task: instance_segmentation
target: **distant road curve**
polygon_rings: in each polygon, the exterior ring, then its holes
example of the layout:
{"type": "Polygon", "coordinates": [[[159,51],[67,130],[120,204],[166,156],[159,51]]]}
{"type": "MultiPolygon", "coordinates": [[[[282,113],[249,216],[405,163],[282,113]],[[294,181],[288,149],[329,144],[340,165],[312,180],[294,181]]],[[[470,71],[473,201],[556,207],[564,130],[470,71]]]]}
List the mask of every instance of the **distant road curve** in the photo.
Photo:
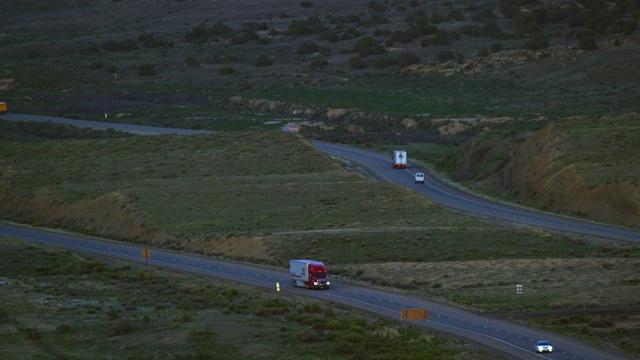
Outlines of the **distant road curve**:
{"type": "MultiPolygon", "coordinates": [[[[149,265],[175,269],[215,277],[266,288],[274,288],[276,283],[283,284],[282,291],[302,296],[313,297],[346,305],[396,320],[403,308],[429,308],[429,321],[413,322],[412,325],[449,334],[492,350],[511,359],[589,359],[593,360],[628,359],[624,355],[593,346],[584,342],[542,330],[520,325],[510,321],[489,318],[483,314],[462,309],[423,298],[395,293],[334,280],[330,291],[312,291],[288,286],[288,273],[284,271],[246,264],[217,260],[201,256],[181,254],[161,249],[153,249],[149,265]],[[533,353],[533,344],[540,339],[550,340],[557,351],[544,356],[533,353]]],[[[78,235],[55,232],[18,225],[0,223],[0,237],[10,237],[47,245],[58,246],[80,252],[138,262],[142,262],[141,245],[121,243],[78,235]]],[[[390,169],[390,159],[383,155],[359,149],[314,142],[321,149],[333,155],[353,160],[379,178],[422,191],[436,186],[414,185],[410,171],[390,169]]],[[[74,125],[133,132],[141,134],[185,134],[182,129],[167,129],[95,122],[89,122],[49,117],[9,114],[5,119],[23,121],[44,121],[61,122],[74,125]]],[[[205,132],[184,130],[192,135],[205,132]]],[[[472,196],[463,193],[444,196],[472,196]]],[[[430,183],[436,179],[431,175],[430,183]]]]}
{"type": "MultiPolygon", "coordinates": [[[[391,165],[391,154],[387,155],[355,147],[317,141],[310,141],[315,147],[333,156],[355,162],[378,179],[395,183],[409,188],[451,209],[476,215],[486,219],[503,221],[557,231],[608,239],[640,243],[640,231],[616,226],[582,220],[543,212],[482,198],[463,191],[444,182],[426,169],[415,167],[410,163],[407,169],[393,169],[391,165]],[[426,173],[425,184],[414,184],[413,174],[418,171],[426,173]]],[[[103,130],[110,129],[144,135],[172,134],[191,135],[195,134],[214,133],[210,131],[155,127],[95,121],[78,120],[56,117],[8,113],[0,118],[8,120],[50,122],[60,123],[103,130]]]]}
{"type": "Polygon", "coordinates": [[[503,221],[557,231],[602,238],[640,243],[640,231],[616,226],[582,220],[538,211],[505,203],[494,201],[465,192],[444,182],[426,169],[415,166],[410,162],[408,169],[394,169],[391,164],[391,153],[387,155],[355,147],[317,141],[310,141],[314,146],[330,155],[352,161],[358,164],[378,179],[395,183],[409,188],[433,200],[450,209],[473,214],[486,219],[503,221]],[[425,184],[414,184],[414,172],[425,172],[425,184]]]}
{"type": "Polygon", "coordinates": [[[214,133],[210,131],[173,128],[166,128],[138,125],[114,123],[97,121],[79,120],[57,117],[10,113],[2,115],[1,119],[20,121],[51,122],[103,130],[111,129],[131,133],[142,135],[154,135],[169,134],[190,135],[208,133],[214,133]]]}

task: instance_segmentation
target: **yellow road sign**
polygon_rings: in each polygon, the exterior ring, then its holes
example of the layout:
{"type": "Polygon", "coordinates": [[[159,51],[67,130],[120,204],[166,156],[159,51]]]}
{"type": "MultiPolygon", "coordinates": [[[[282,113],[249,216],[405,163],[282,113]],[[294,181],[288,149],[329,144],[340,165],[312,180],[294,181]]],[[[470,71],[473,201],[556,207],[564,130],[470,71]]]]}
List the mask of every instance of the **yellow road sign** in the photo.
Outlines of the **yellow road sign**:
{"type": "Polygon", "coordinates": [[[401,312],[401,319],[404,320],[427,320],[428,318],[428,309],[424,308],[424,309],[417,308],[419,309],[402,309],[401,312]]]}

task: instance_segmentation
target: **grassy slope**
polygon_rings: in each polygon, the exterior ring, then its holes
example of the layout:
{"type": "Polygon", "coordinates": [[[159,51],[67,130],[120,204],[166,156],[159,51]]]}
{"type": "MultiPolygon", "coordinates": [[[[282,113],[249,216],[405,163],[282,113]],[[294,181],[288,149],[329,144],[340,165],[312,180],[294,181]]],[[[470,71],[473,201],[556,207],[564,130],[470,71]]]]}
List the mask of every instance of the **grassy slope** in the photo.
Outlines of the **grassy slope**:
{"type": "MultiPolygon", "coordinates": [[[[367,8],[368,2],[323,1],[312,8],[297,8],[276,0],[254,4],[249,12],[229,2],[178,2],[148,7],[156,1],[121,1],[78,5],[72,1],[3,2],[3,14],[10,10],[13,21],[4,27],[9,35],[1,37],[2,79],[15,79],[0,87],[0,97],[8,100],[11,111],[56,114],[86,118],[102,118],[104,113],[121,113],[111,120],[223,130],[274,129],[280,116],[214,106],[216,101],[234,95],[410,115],[429,113],[435,116],[510,115],[522,118],[584,114],[623,113],[637,109],[637,51],[620,35],[598,38],[599,51],[577,51],[501,66],[476,74],[443,75],[399,73],[396,67],[352,71],[347,62],[355,53],[343,54],[340,49],[350,48],[355,41],[332,43],[318,40],[316,35],[297,37],[274,37],[268,45],[213,42],[201,45],[184,44],[182,37],[201,22],[223,21],[237,30],[247,21],[266,22],[270,28],[286,29],[292,21],[318,14],[323,21],[337,15],[354,14],[370,20],[375,14],[367,8]],[[117,53],[97,49],[108,40],[136,39],[142,29],[176,43],[172,48],[141,48],[133,52],[117,53]],[[295,55],[297,45],[310,40],[332,49],[326,69],[312,72],[308,66],[316,55],[295,55]],[[149,77],[136,75],[136,65],[153,63],[159,74],[149,77]],[[271,55],[276,64],[263,68],[253,66],[259,52],[271,55]],[[218,70],[229,65],[237,70],[236,75],[222,76],[218,70]],[[200,66],[188,66],[187,56],[197,57],[200,66]],[[221,59],[230,54],[239,60],[229,64],[221,59]],[[118,79],[105,69],[109,66],[117,67],[118,79]],[[623,47],[610,46],[614,39],[622,39],[623,47]],[[289,18],[277,16],[288,11],[289,18]],[[93,62],[103,67],[91,69],[93,62]]],[[[114,191],[129,194],[146,219],[184,238],[256,236],[274,253],[272,260],[281,263],[294,254],[324,257],[344,273],[357,273],[379,284],[392,284],[465,303],[481,302],[483,307],[500,308],[509,303],[509,281],[539,286],[537,276],[488,282],[475,279],[447,285],[447,277],[412,281],[400,275],[409,268],[428,260],[451,261],[521,259],[525,262],[543,258],[582,258],[574,268],[589,273],[593,259],[637,259],[637,249],[624,246],[610,246],[491,225],[448,212],[401,189],[369,182],[331,167],[319,154],[306,153],[300,142],[257,136],[265,147],[286,144],[310,156],[300,159],[278,146],[277,155],[294,162],[297,170],[275,170],[269,163],[275,152],[265,150],[260,162],[250,162],[260,149],[256,144],[242,145],[241,135],[230,134],[227,152],[241,167],[228,166],[221,156],[214,173],[209,166],[217,151],[203,138],[191,144],[170,136],[159,141],[106,140],[38,144],[3,140],[0,149],[13,167],[13,190],[21,194],[49,188],[63,203],[89,199],[114,191]],[[379,265],[408,262],[393,272],[359,268],[363,263],[379,265]],[[234,204],[247,204],[241,215],[235,210],[234,204]],[[252,156],[234,154],[234,145],[252,156]],[[345,246],[359,256],[352,258],[342,250],[345,246]],[[56,177],[50,184],[42,169],[56,177]],[[257,183],[263,191],[251,194],[257,183]],[[189,199],[187,203],[176,203],[175,198],[189,199]],[[261,199],[258,206],[249,196],[261,199]],[[367,230],[350,233],[351,228],[367,230]],[[303,233],[311,229],[325,232],[303,233]],[[482,293],[500,294],[497,298],[482,293]]],[[[456,7],[464,10],[465,22],[446,22],[439,27],[454,30],[469,22],[480,27],[484,22],[471,20],[481,9],[474,10],[464,2],[424,2],[420,8],[388,6],[381,15],[391,20],[389,24],[365,23],[353,26],[371,36],[377,28],[391,31],[408,29],[403,19],[419,10],[447,14],[456,7]]],[[[500,41],[506,51],[522,49],[525,38],[504,39],[462,36],[446,46],[473,60],[478,50],[500,41]]],[[[575,295],[562,294],[566,307],[633,303],[627,295],[594,297],[578,282],[575,295]]],[[[613,294],[633,292],[637,283],[624,266],[609,278],[624,277],[623,286],[605,277],[599,286],[613,294]]],[[[552,272],[543,295],[533,295],[523,306],[536,309],[548,306],[546,288],[559,290],[565,280],[552,272]]],[[[417,52],[424,64],[433,64],[442,47],[420,48],[419,39],[410,44],[394,44],[398,48],[417,52]]],[[[551,26],[552,45],[576,44],[564,36],[570,29],[551,26]]],[[[502,31],[514,31],[514,21],[498,18],[502,31]]],[[[584,129],[593,133],[601,125],[596,121],[584,129]]],[[[611,141],[629,148],[626,138],[611,141]]],[[[606,172],[609,178],[627,177],[606,172]]],[[[607,153],[594,146],[595,154],[607,153]]],[[[470,262],[466,267],[484,268],[470,262]]]]}
{"type": "MultiPolygon", "coordinates": [[[[639,284],[635,275],[639,250],[631,246],[606,244],[559,236],[524,228],[504,227],[450,212],[404,189],[346,172],[295,135],[278,132],[266,133],[235,133],[190,137],[174,136],[85,140],[22,140],[2,139],[0,148],[13,150],[4,156],[5,191],[9,198],[23,199],[37,193],[45,193],[57,202],[70,205],[113,192],[122,192],[130,199],[131,217],[176,235],[175,242],[162,245],[273,263],[284,267],[291,257],[318,257],[330,264],[333,273],[357,281],[365,281],[488,310],[524,310],[567,309],[600,306],[622,306],[635,304],[639,284]],[[227,251],[221,245],[244,246],[252,240],[267,251],[257,255],[227,251]],[[527,288],[526,296],[518,298],[512,288],[518,282],[527,288]],[[252,140],[239,146],[239,138],[252,140]],[[218,247],[205,247],[210,243],[221,243],[218,247]]],[[[95,219],[113,215],[112,209],[101,201],[92,206],[85,206],[82,215],[73,214],[75,230],[103,234],[95,226],[95,219]]],[[[623,334],[608,346],[616,347],[637,330],[614,326],[606,334],[623,334]]],[[[21,221],[47,222],[52,227],[55,221],[22,215],[21,221]]],[[[12,214],[15,202],[3,200],[3,213],[12,214]]],[[[137,241],[142,234],[123,235],[137,241]]],[[[66,219],[63,207],[55,216],[66,219]]],[[[33,215],[43,208],[36,201],[33,215]]]]}
{"type": "Polygon", "coordinates": [[[355,356],[367,358],[373,348],[378,359],[405,358],[449,358],[488,359],[494,357],[465,345],[461,342],[430,333],[406,329],[412,345],[408,348],[402,335],[406,331],[393,322],[366,317],[346,309],[327,306],[312,300],[302,300],[283,295],[217,280],[156,269],[146,270],[141,266],[76,255],[68,251],[28,244],[3,237],[0,241],[0,305],[0,334],[3,346],[2,356],[9,359],[58,358],[169,359],[213,359],[221,356],[236,359],[324,358],[327,354],[336,359],[347,359],[355,356]]]}

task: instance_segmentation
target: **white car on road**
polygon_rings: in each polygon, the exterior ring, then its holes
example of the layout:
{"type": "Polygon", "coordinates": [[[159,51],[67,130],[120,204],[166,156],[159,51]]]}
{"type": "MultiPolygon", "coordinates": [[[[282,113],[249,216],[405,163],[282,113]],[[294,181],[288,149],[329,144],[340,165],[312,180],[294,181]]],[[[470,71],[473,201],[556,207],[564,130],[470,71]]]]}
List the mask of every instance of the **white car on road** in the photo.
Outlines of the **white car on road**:
{"type": "Polygon", "coordinates": [[[415,173],[414,177],[415,181],[415,183],[420,183],[424,184],[425,182],[425,177],[424,173],[418,172],[419,173],[415,173]]]}
{"type": "Polygon", "coordinates": [[[537,353],[548,352],[553,352],[553,348],[551,344],[547,341],[541,340],[542,341],[538,341],[535,346],[535,350],[537,353]]]}

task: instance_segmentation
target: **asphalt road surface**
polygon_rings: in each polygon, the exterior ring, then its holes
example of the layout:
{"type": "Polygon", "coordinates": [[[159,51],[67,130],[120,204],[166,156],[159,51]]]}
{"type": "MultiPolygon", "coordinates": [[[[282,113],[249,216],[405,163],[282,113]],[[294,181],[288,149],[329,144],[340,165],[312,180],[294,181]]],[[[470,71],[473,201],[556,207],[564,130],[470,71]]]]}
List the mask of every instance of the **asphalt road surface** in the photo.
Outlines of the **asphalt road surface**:
{"type": "Polygon", "coordinates": [[[419,297],[400,294],[373,288],[356,285],[339,279],[332,279],[331,290],[312,290],[301,288],[294,288],[289,281],[288,271],[279,269],[258,266],[229,261],[220,261],[208,257],[184,254],[152,248],[149,259],[143,259],[143,246],[101,239],[10,224],[0,224],[0,237],[20,239],[39,244],[64,248],[77,252],[111,258],[115,258],[160,267],[167,268],[219,278],[273,290],[275,293],[279,283],[280,292],[315,298],[356,308],[387,318],[400,320],[402,309],[428,309],[428,320],[406,320],[410,325],[441,332],[463,339],[509,358],[526,359],[626,359],[622,355],[592,346],[577,340],[534,328],[525,326],[506,320],[495,319],[482,313],[463,309],[419,297]],[[542,339],[550,341],[556,350],[551,354],[539,355],[533,352],[535,342],[542,339]]]}
{"type": "Polygon", "coordinates": [[[358,148],[336,144],[312,141],[313,145],[331,155],[355,162],[377,179],[396,183],[409,188],[451,209],[476,215],[489,220],[496,220],[582,235],[640,243],[640,231],[545,213],[510,204],[493,201],[470,194],[452,186],[439,179],[426,169],[413,165],[410,161],[407,169],[396,169],[392,167],[391,153],[387,155],[358,148]],[[425,184],[414,184],[414,172],[425,172],[425,184]]]}
{"type": "MultiPolygon", "coordinates": [[[[205,257],[181,254],[161,249],[152,249],[148,265],[168,268],[215,277],[276,290],[276,283],[280,284],[281,291],[347,305],[399,321],[402,309],[410,308],[429,309],[429,318],[425,321],[408,321],[411,325],[446,333],[477,344],[509,358],[528,359],[627,359],[623,355],[593,346],[577,340],[505,320],[494,319],[480,312],[470,311],[423,298],[405,295],[357,285],[334,279],[330,291],[316,291],[290,287],[287,271],[226,261],[220,261],[205,257]],[[551,354],[538,355],[533,352],[534,342],[542,339],[550,341],[556,350],[551,354]]],[[[570,232],[629,241],[640,241],[639,232],[544,214],[476,197],[453,188],[422,169],[427,175],[426,184],[413,184],[413,173],[418,169],[411,166],[406,170],[392,169],[390,157],[361,149],[318,142],[314,142],[315,146],[331,155],[341,157],[355,162],[381,180],[390,181],[409,187],[452,209],[475,213],[485,217],[570,232]]],[[[14,224],[0,224],[0,237],[10,237],[47,245],[57,246],[84,253],[144,263],[141,246],[82,236],[26,227],[14,224]]],[[[97,128],[108,128],[148,135],[170,133],[194,134],[203,132],[177,129],[166,129],[97,122],[101,127],[92,122],[14,114],[6,114],[6,119],[24,121],[50,121],[97,128]]]]}

